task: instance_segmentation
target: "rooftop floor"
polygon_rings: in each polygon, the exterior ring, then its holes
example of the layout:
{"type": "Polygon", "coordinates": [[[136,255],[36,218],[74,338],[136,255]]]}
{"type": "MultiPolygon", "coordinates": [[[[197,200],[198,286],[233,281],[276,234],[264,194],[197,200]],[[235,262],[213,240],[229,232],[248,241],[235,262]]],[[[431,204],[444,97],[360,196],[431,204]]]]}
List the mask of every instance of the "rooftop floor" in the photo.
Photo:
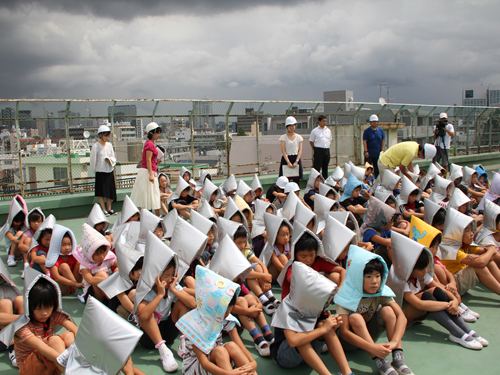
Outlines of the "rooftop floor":
{"type": "MultiPolygon", "coordinates": [[[[432,320],[410,327],[404,335],[403,342],[406,363],[416,375],[452,373],[456,375],[467,374],[498,374],[498,349],[500,345],[500,330],[498,326],[498,308],[500,304],[500,297],[481,286],[477,286],[463,297],[463,301],[475,311],[481,314],[481,318],[475,323],[470,323],[471,328],[490,341],[490,346],[478,352],[466,349],[449,341],[447,331],[432,320]]],[[[246,329],[242,335],[243,342],[257,359],[258,365],[257,373],[267,375],[292,374],[315,374],[306,364],[294,370],[286,370],[279,367],[271,357],[265,358],[259,357],[253,346],[253,342],[246,329]]],[[[132,356],[134,364],[148,375],[163,374],[157,350],[145,350],[139,344],[132,356]]],[[[375,367],[369,356],[362,351],[346,353],[350,366],[356,375],[375,373],[375,367]]],[[[85,306],[79,302],[75,295],[63,297],[63,308],[79,325],[85,306]]],[[[0,374],[5,375],[19,374],[17,370],[11,366],[7,352],[1,352],[0,357],[0,374]]],[[[73,230],[78,240],[81,232],[81,224],[86,221],[84,217],[78,219],[58,220],[59,224],[66,226],[73,230]]],[[[13,280],[17,285],[22,286],[24,281],[20,278],[23,264],[19,261],[17,267],[9,267],[13,280]]],[[[322,354],[321,358],[333,374],[337,374],[339,370],[332,357],[328,354],[322,354]]],[[[7,257],[2,243],[0,250],[2,260],[6,263],[7,257]]],[[[179,344],[178,338],[172,347],[174,354],[179,344]]],[[[275,295],[279,296],[281,292],[274,286],[275,295]]],[[[112,224],[118,216],[111,216],[110,220],[112,224]]],[[[180,359],[176,356],[179,366],[183,365],[180,359]]],[[[379,341],[386,340],[384,335],[379,341]]],[[[269,324],[271,319],[267,317],[269,324]]]]}

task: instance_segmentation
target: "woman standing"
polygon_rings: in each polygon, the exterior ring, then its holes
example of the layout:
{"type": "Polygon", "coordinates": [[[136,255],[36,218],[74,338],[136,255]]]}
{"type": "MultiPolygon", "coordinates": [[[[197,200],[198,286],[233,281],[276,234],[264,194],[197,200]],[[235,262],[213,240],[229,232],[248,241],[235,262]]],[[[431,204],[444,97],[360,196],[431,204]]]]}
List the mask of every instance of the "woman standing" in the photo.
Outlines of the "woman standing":
{"type": "Polygon", "coordinates": [[[99,141],[92,146],[90,157],[90,169],[95,172],[95,194],[98,198],[101,208],[106,216],[112,215],[116,214],[111,208],[112,201],[116,202],[116,191],[114,175],[114,167],[116,164],[116,160],[112,144],[109,142],[111,131],[109,127],[105,125],[101,125],[98,130],[99,141]],[[104,203],[104,198],[106,198],[106,207],[104,203]]]}
{"type": "Polygon", "coordinates": [[[157,158],[158,154],[158,150],[155,144],[159,137],[162,130],[156,122],[150,122],[146,128],[147,140],[144,146],[143,150],[141,166],[137,174],[137,175],[130,198],[139,209],[144,208],[148,210],[155,210],[156,215],[160,217],[160,208],[161,206],[159,185],[157,177],[157,164],[162,160],[157,158]]]}
{"type": "Polygon", "coordinates": [[[289,180],[298,183],[303,177],[303,171],[301,159],[303,137],[295,132],[297,121],[294,117],[290,116],[286,118],[286,125],[287,133],[283,135],[279,138],[281,146],[282,157],[279,172],[279,176],[285,176],[289,178],[289,180]],[[284,165],[288,168],[283,168],[284,165]]]}

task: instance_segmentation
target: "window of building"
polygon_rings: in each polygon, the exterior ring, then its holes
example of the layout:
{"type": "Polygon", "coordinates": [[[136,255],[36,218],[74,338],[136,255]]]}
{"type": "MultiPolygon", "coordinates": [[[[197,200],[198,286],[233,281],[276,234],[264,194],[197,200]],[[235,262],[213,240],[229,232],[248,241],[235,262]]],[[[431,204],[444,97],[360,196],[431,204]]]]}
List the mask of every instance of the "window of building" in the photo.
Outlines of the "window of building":
{"type": "Polygon", "coordinates": [[[68,176],[67,167],[53,167],[53,170],[54,180],[63,180],[54,182],[55,187],[56,186],[68,186],[68,181],[64,181],[68,179],[68,176]]]}
{"type": "Polygon", "coordinates": [[[465,98],[473,98],[474,96],[474,90],[465,90],[465,98]]]}

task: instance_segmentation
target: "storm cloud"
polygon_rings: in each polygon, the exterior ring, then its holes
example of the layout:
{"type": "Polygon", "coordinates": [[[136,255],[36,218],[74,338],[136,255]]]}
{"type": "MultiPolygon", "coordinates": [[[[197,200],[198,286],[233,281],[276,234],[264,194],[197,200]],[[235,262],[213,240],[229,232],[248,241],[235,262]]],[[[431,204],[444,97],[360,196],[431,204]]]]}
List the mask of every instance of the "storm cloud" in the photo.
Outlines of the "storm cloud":
{"type": "Polygon", "coordinates": [[[337,1],[172,1],[64,1],[48,0],[43,2],[21,1],[3,1],[0,7],[0,83],[0,98],[154,98],[280,100],[322,100],[323,91],[353,89],[355,101],[377,101],[379,96],[378,82],[386,82],[395,85],[390,94],[396,102],[430,104],[460,104],[463,85],[499,83],[500,43],[497,38],[499,27],[495,14],[500,12],[498,1],[357,1],[348,3],[337,1]]]}

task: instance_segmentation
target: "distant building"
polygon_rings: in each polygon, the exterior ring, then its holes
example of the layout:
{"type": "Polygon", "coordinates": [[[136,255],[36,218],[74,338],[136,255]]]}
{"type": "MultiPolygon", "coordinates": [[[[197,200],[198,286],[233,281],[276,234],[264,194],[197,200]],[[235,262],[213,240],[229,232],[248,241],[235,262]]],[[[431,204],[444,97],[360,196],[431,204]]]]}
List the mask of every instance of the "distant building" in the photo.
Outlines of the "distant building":
{"type": "Polygon", "coordinates": [[[245,108],[245,115],[247,116],[242,116],[237,118],[237,122],[236,131],[242,127],[246,133],[250,133],[252,130],[252,125],[256,124],[257,120],[257,116],[258,114],[259,128],[259,133],[266,129],[265,128],[267,124],[267,117],[264,117],[262,112],[257,113],[254,108],[245,108]]]}
{"type": "Polygon", "coordinates": [[[175,135],[177,131],[178,130],[182,128],[186,128],[186,120],[183,118],[171,118],[170,132],[170,136],[175,136],[175,135]]]}
{"type": "Polygon", "coordinates": [[[143,139],[144,135],[144,129],[143,120],[141,119],[134,119],[131,121],[131,125],[135,128],[136,138],[139,139],[143,139]]]}
{"type": "MultiPolygon", "coordinates": [[[[323,92],[323,100],[328,102],[339,102],[348,103],[354,101],[353,97],[354,95],[352,90],[337,90],[335,91],[327,91],[323,92]]],[[[338,110],[338,105],[325,103],[324,108],[324,114],[333,114],[338,110]]],[[[349,104],[346,106],[346,110],[350,111],[354,106],[349,104]]]]}
{"type": "Polygon", "coordinates": [[[462,106],[494,106],[500,103],[500,85],[489,85],[487,86],[481,85],[477,86],[470,86],[464,87],[462,95],[462,106]]]}
{"type": "Polygon", "coordinates": [[[199,102],[194,101],[193,104],[193,112],[192,110],[194,129],[204,129],[206,124],[213,129],[215,128],[215,118],[208,116],[213,114],[212,107],[212,102],[198,101],[199,102]]]}
{"type": "Polygon", "coordinates": [[[116,122],[126,121],[130,122],[132,121],[131,117],[133,117],[137,116],[137,109],[136,105],[118,105],[114,107],[114,116],[113,113],[113,106],[108,106],[108,115],[110,122],[113,114],[113,121],[116,122]]]}

